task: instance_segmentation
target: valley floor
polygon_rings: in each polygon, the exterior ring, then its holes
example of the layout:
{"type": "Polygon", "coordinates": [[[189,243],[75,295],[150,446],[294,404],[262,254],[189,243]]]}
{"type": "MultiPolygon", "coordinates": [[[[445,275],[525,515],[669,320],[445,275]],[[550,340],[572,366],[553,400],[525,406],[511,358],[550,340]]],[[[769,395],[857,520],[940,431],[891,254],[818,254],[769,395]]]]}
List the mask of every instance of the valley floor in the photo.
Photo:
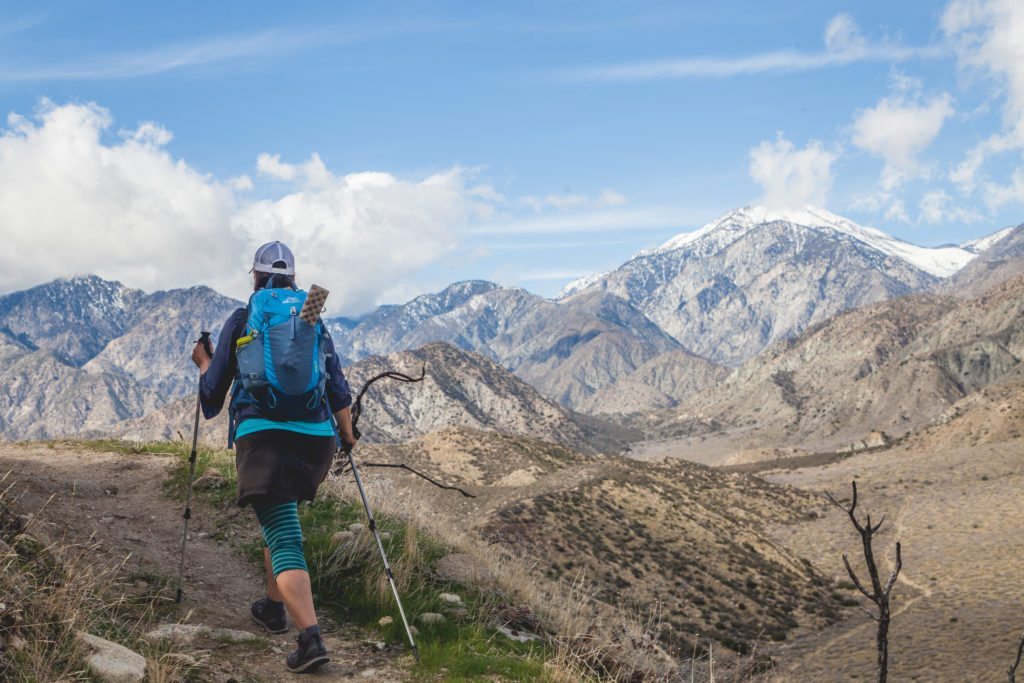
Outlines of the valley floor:
{"type": "MultiPolygon", "coordinates": [[[[636,449],[639,458],[686,457],[701,449],[705,455],[694,460],[754,473],[771,482],[791,485],[817,495],[830,491],[841,501],[849,499],[851,481],[857,480],[859,493],[858,514],[887,519],[874,544],[884,581],[892,567],[896,540],[902,543],[903,569],[893,593],[893,618],[890,630],[890,671],[892,679],[935,682],[1004,681],[1024,627],[1024,439],[1017,438],[989,444],[927,443],[916,440],[886,450],[850,455],[764,450],[753,464],[739,465],[751,458],[730,456],[731,443],[663,442],[636,449]]],[[[819,633],[813,633],[777,647],[769,646],[784,680],[803,681],[874,680],[875,624],[856,609],[851,617],[819,633]]],[[[860,597],[850,584],[841,556],[848,552],[852,565],[867,582],[859,537],[845,515],[823,499],[818,518],[772,527],[773,538],[849,588],[850,597],[860,597]]]]}
{"type": "MultiPolygon", "coordinates": [[[[884,573],[890,570],[896,540],[902,543],[903,569],[894,592],[894,615],[890,632],[890,671],[895,680],[944,681],[1003,681],[1024,626],[1024,499],[1024,441],[1019,439],[1002,443],[936,450],[904,447],[854,456],[826,466],[762,473],[767,479],[818,492],[830,491],[838,497],[849,497],[851,480],[857,479],[860,497],[857,509],[878,519],[885,513],[887,520],[876,543],[876,554],[884,558],[884,573]]],[[[816,637],[799,642],[779,652],[784,669],[802,680],[868,680],[874,655],[874,624],[861,614],[816,637]]],[[[855,569],[864,572],[859,537],[841,511],[831,508],[817,520],[775,529],[778,539],[840,581],[847,580],[840,556],[847,551],[855,569]]]]}

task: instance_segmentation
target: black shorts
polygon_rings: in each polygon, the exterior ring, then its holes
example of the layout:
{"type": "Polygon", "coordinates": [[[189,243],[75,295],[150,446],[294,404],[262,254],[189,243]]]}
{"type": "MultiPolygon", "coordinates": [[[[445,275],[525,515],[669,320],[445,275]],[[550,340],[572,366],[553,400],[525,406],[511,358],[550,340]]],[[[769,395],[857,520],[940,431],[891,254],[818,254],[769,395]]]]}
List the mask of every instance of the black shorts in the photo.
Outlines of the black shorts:
{"type": "Polygon", "coordinates": [[[251,502],[254,497],[269,496],[285,500],[312,501],[320,485],[329,471],[336,451],[336,439],[331,436],[312,436],[286,430],[275,429],[254,432],[236,440],[236,464],[238,475],[238,490],[237,505],[243,506],[251,502]]]}

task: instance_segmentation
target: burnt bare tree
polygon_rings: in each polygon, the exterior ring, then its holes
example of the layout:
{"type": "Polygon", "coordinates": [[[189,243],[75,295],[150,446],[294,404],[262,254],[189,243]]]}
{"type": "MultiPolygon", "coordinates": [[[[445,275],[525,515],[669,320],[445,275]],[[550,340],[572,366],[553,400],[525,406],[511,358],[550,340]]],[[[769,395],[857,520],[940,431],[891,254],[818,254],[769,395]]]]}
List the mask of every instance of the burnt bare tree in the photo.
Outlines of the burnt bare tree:
{"type": "Polygon", "coordinates": [[[891,616],[890,609],[890,595],[902,567],[901,544],[896,542],[895,565],[886,583],[882,584],[872,546],[874,534],[879,530],[885,520],[885,516],[876,524],[872,524],[870,514],[866,515],[863,524],[855,514],[857,503],[857,486],[855,480],[852,484],[852,496],[849,508],[843,505],[827,491],[825,495],[832,504],[846,512],[855,528],[861,537],[865,562],[869,574],[871,590],[866,588],[852,568],[846,553],[842,556],[845,567],[854,585],[865,597],[876,605],[878,612],[877,616],[866,610],[866,614],[877,623],[877,683],[886,683],[888,670],[888,634],[891,616]]]}
{"type": "Polygon", "coordinates": [[[1024,654],[1024,635],[1023,633],[1018,644],[1018,648],[1016,658],[1013,665],[1008,670],[1008,679],[1009,683],[1015,683],[1016,679],[1015,675],[1022,658],[1022,654],[1024,654]]]}

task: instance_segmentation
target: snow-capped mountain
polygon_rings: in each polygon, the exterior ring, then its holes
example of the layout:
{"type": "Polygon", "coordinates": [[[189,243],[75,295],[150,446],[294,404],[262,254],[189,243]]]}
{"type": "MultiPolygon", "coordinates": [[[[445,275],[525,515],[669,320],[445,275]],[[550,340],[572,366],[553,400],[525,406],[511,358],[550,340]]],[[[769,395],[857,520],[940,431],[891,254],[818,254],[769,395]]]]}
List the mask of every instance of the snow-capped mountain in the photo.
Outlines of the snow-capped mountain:
{"type": "Polygon", "coordinates": [[[81,366],[96,354],[111,340],[123,334],[128,327],[134,310],[145,295],[142,291],[126,287],[119,282],[105,280],[94,275],[86,275],[59,279],[46,284],[0,297],[0,332],[20,340],[32,349],[49,349],[65,362],[74,366],[81,366]]]}
{"type": "Polygon", "coordinates": [[[604,290],[628,300],[689,350],[715,361],[734,365],[752,357],[775,340],[792,335],[843,310],[926,288],[956,272],[976,256],[970,250],[956,246],[931,248],[914,245],[819,208],[809,207],[798,210],[775,210],[762,207],[747,207],[730,212],[693,232],[680,234],[656,249],[641,253],[602,277],[579,280],[567,286],[560,297],[564,303],[585,291],[604,290]]]}

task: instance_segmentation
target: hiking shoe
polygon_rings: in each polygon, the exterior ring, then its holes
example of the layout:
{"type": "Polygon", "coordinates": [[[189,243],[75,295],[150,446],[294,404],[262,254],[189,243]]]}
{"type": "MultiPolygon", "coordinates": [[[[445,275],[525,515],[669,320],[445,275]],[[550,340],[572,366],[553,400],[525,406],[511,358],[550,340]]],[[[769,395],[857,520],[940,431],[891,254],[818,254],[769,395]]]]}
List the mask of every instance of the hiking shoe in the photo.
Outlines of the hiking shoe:
{"type": "Polygon", "coordinates": [[[270,634],[280,634],[288,631],[283,603],[271,601],[268,597],[255,601],[251,606],[251,613],[253,620],[267,630],[270,634]]]}
{"type": "Polygon", "coordinates": [[[309,634],[306,630],[300,633],[297,639],[297,649],[286,658],[287,666],[289,671],[293,673],[304,673],[311,672],[330,661],[323,641],[319,633],[309,634]]]}

